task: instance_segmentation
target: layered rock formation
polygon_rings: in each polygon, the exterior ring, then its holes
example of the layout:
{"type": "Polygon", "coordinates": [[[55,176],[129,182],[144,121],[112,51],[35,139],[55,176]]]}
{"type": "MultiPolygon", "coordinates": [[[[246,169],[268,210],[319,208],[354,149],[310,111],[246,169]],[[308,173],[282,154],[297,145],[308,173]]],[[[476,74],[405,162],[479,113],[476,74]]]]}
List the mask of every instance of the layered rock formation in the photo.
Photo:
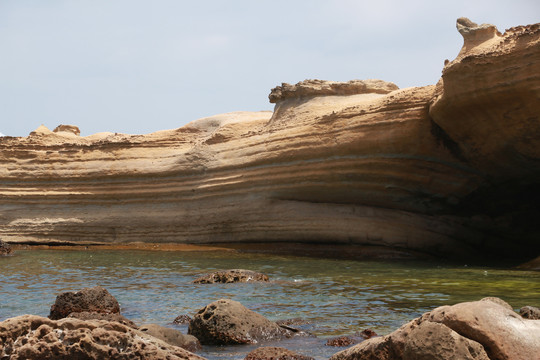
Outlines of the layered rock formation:
{"type": "Polygon", "coordinates": [[[8,242],[59,243],[112,243],[136,241],[209,243],[224,242],[299,242],[372,245],[417,250],[437,255],[459,257],[479,254],[530,257],[540,254],[539,230],[535,220],[540,213],[534,198],[540,196],[540,25],[514,27],[501,34],[491,25],[477,25],[465,19],[458,19],[458,28],[465,40],[459,56],[444,67],[442,79],[437,85],[399,90],[394,84],[374,80],[343,83],[308,81],[293,85],[285,84],[271,91],[270,100],[276,103],[274,112],[232,113],[197,120],[181,128],[144,135],[98,134],[81,138],[76,127],[62,126],[55,133],[42,126],[26,138],[0,137],[0,236],[8,242]],[[521,252],[508,252],[518,246],[528,250],[521,252]]]}

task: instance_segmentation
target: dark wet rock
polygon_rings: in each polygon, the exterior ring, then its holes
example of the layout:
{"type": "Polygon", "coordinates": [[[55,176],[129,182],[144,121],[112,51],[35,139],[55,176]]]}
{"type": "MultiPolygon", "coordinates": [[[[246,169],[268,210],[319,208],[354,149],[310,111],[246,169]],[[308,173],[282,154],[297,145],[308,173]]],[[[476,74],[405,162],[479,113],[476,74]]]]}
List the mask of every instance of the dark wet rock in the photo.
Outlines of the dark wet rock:
{"type": "Polygon", "coordinates": [[[192,335],[199,339],[202,344],[214,345],[235,344],[252,344],[264,340],[275,340],[293,336],[294,332],[283,328],[263,316],[248,309],[238,302],[227,299],[221,299],[206,306],[197,313],[189,325],[188,334],[192,335]]]}
{"type": "Polygon", "coordinates": [[[0,256],[7,255],[11,254],[12,250],[10,245],[9,244],[5,242],[0,239],[0,256]]]}
{"type": "Polygon", "coordinates": [[[359,333],[358,333],[354,335],[360,336],[365,339],[369,339],[373,337],[379,336],[376,332],[371,329],[367,328],[369,329],[365,329],[359,333]]]}
{"type": "Polygon", "coordinates": [[[174,324],[180,324],[178,325],[189,324],[192,320],[192,318],[188,315],[187,315],[183,314],[185,315],[180,315],[176,317],[173,321],[174,324]]]}
{"type": "Polygon", "coordinates": [[[127,360],[134,359],[169,360],[203,360],[205,359],[179,347],[171,345],[157,338],[119,323],[100,320],[83,320],[72,318],[65,318],[57,320],[31,315],[24,315],[0,322],[0,359],[21,360],[66,360],[70,359],[91,360],[127,360]]]}
{"type": "Polygon", "coordinates": [[[298,354],[285,348],[279,347],[260,347],[248,353],[244,360],[314,360],[314,358],[298,354]]]}
{"type": "Polygon", "coordinates": [[[118,301],[105,289],[99,286],[91,288],[85,288],[77,292],[66,292],[58,295],[55,302],[51,308],[49,318],[53,320],[64,318],[72,313],[83,312],[90,312],[106,314],[120,314],[120,307],[118,301]]]}
{"type": "Polygon", "coordinates": [[[524,318],[532,320],[540,320],[540,309],[532,306],[525,306],[520,309],[520,315],[524,318]]]}
{"type": "Polygon", "coordinates": [[[139,330],[157,338],[171,345],[177,346],[192,352],[195,352],[201,350],[201,345],[198,339],[192,335],[188,335],[184,334],[177,330],[165,327],[160,326],[155,324],[146,324],[139,327],[139,330]]]}
{"type": "Polygon", "coordinates": [[[249,270],[239,269],[232,269],[230,270],[219,271],[209,274],[205,275],[193,281],[193,283],[201,284],[224,283],[234,283],[257,282],[265,282],[269,281],[268,276],[262,273],[257,272],[249,270]]]}
{"type": "Polygon", "coordinates": [[[358,343],[364,340],[365,339],[353,336],[339,336],[341,337],[337,337],[329,339],[328,339],[325,345],[327,346],[342,347],[347,347],[358,343]]]}
{"type": "Polygon", "coordinates": [[[447,360],[481,360],[498,359],[502,360],[525,359],[536,359],[540,351],[540,321],[524,319],[514,312],[509,305],[500,299],[488,298],[479,301],[462,303],[451,306],[444,306],[437,308],[406,324],[397,330],[386,336],[372,338],[332,356],[331,360],[373,359],[388,360],[438,359],[447,360]]]}
{"type": "Polygon", "coordinates": [[[74,318],[82,320],[98,320],[115,321],[132,328],[138,329],[138,326],[132,321],[119,314],[109,314],[93,312],[73,312],[66,317],[70,318],[74,318]]]}

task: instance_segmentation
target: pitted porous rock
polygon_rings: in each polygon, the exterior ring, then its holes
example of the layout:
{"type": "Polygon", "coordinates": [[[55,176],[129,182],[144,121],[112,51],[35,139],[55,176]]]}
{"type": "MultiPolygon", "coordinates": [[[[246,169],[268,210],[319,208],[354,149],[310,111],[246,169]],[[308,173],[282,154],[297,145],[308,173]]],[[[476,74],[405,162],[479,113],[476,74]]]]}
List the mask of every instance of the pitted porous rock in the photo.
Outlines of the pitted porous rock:
{"type": "Polygon", "coordinates": [[[90,320],[86,321],[72,318],[66,318],[59,320],[51,320],[47,318],[31,315],[23,315],[0,322],[0,359],[21,360],[61,360],[76,359],[99,360],[105,359],[118,360],[144,359],[161,360],[203,360],[205,359],[179,347],[174,346],[154,337],[116,322],[112,322],[101,320],[90,320]]]}
{"type": "Polygon", "coordinates": [[[292,336],[296,333],[292,331],[281,327],[274,322],[246,308],[239,302],[227,299],[221,299],[210,304],[199,311],[194,317],[189,326],[188,333],[198,338],[201,343],[210,345],[241,344],[257,343],[262,340],[274,340],[292,336]]]}

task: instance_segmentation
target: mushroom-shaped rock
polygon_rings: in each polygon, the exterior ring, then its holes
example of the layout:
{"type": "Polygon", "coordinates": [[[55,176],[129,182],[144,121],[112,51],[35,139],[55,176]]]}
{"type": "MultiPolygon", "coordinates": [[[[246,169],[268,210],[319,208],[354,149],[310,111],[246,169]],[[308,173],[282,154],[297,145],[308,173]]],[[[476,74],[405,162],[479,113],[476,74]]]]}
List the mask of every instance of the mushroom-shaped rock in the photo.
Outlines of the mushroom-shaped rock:
{"type": "Polygon", "coordinates": [[[214,272],[210,274],[205,275],[193,281],[193,283],[205,284],[218,283],[235,283],[242,282],[240,283],[251,282],[265,282],[269,281],[268,276],[262,273],[257,272],[249,270],[239,269],[233,269],[229,270],[221,271],[214,272]]]}
{"type": "Polygon", "coordinates": [[[100,320],[82,320],[71,318],[66,318],[59,320],[51,320],[47,318],[31,315],[24,315],[0,322],[0,359],[23,359],[27,360],[58,359],[86,359],[93,360],[108,359],[115,360],[138,359],[167,360],[203,360],[205,359],[179,347],[171,345],[157,338],[119,323],[100,320]]]}
{"type": "Polygon", "coordinates": [[[105,314],[120,314],[120,307],[118,301],[105,289],[99,286],[91,288],[85,288],[77,292],[66,292],[58,295],[55,302],[51,308],[49,318],[55,320],[66,317],[72,313],[85,312],[93,312],[105,314]]]}
{"type": "Polygon", "coordinates": [[[53,131],[54,133],[65,132],[74,134],[78,136],[80,135],[80,130],[77,126],[71,125],[58,125],[53,131]]]}
{"type": "Polygon", "coordinates": [[[210,304],[199,311],[194,317],[189,326],[188,334],[195,336],[203,344],[213,345],[236,344],[243,344],[256,343],[262,340],[266,340],[279,339],[292,336],[293,332],[287,329],[281,327],[263,316],[248,309],[239,302],[227,299],[221,299],[210,304]]]}
{"type": "Polygon", "coordinates": [[[306,356],[301,355],[294,352],[285,348],[279,347],[260,347],[248,353],[244,360],[314,360],[314,358],[306,356]]]}

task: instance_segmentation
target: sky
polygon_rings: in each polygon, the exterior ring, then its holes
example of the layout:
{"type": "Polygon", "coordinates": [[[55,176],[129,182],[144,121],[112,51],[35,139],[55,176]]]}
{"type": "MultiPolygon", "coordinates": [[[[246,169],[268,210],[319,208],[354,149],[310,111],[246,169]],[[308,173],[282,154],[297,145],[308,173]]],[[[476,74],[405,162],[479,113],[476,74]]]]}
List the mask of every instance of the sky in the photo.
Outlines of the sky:
{"type": "Polygon", "coordinates": [[[514,26],[540,22],[540,0],[457,0],[449,1],[427,0],[376,0],[371,1],[351,0],[192,0],[0,0],[0,135],[25,136],[42,124],[53,130],[59,124],[78,125],[83,136],[105,131],[133,134],[141,134],[180,127],[196,119],[226,112],[272,110],[274,106],[267,101],[270,89],[284,82],[294,83],[307,79],[346,81],[354,79],[381,79],[394,82],[401,88],[434,84],[438,81],[445,59],[454,59],[464,42],[455,27],[456,18],[465,16],[478,23],[492,23],[502,30],[514,26]]]}

